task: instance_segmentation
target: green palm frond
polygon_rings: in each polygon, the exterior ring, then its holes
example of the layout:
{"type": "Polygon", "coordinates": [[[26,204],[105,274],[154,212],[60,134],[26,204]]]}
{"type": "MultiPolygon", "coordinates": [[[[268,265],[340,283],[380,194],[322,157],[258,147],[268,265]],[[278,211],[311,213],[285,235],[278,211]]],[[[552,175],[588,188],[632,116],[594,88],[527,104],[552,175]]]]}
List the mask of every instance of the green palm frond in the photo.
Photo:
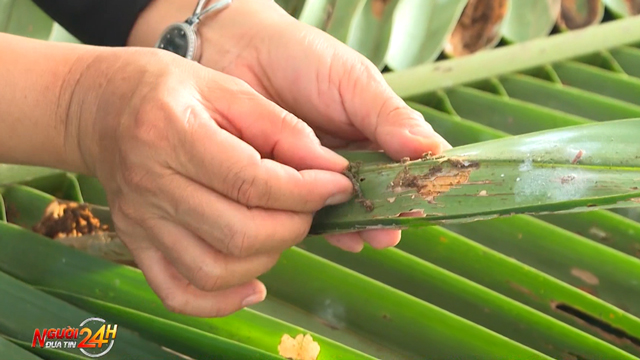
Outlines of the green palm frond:
{"type": "MultiPolygon", "coordinates": [[[[122,325],[124,336],[117,355],[174,358],[164,347],[196,359],[278,359],[278,345],[283,335],[311,334],[321,347],[319,359],[449,359],[453,358],[582,359],[640,359],[640,213],[632,207],[563,214],[518,215],[468,223],[449,223],[405,230],[397,248],[377,250],[367,246],[360,254],[347,253],[329,245],[320,235],[311,236],[298,246],[286,251],[274,269],[261,277],[270,292],[265,302],[224,318],[205,319],[173,314],[164,308],[138,269],[94,256],[36,234],[31,229],[54,198],[89,203],[102,221],[109,222],[105,193],[96,179],[52,169],[0,165],[0,352],[19,358],[78,359],[79,352],[30,348],[34,327],[71,326],[93,314],[122,325]]],[[[577,163],[563,155],[561,166],[592,166],[597,154],[620,166],[627,158],[630,169],[637,166],[637,145],[632,142],[640,112],[640,18],[632,17],[628,1],[574,1],[576,9],[564,13],[592,16],[593,25],[581,30],[568,29],[557,1],[509,0],[507,12],[498,16],[500,40],[496,49],[485,48],[473,54],[450,60],[445,48],[465,9],[466,1],[329,1],[277,1],[293,15],[322,28],[370,57],[378,66],[392,69],[384,74],[390,85],[453,145],[452,154],[465,147],[481,149],[488,158],[492,144],[517,143],[516,135],[530,136],[541,130],[563,135],[591,127],[609,129],[618,147],[584,152],[577,163]]],[[[73,41],[55,24],[32,7],[21,13],[28,0],[0,1],[0,30],[53,40],[73,41]]],[[[585,142],[573,149],[570,142],[558,142],[565,149],[582,150],[585,142]]],[[[612,181],[613,174],[604,174],[601,181],[612,181]]]]}

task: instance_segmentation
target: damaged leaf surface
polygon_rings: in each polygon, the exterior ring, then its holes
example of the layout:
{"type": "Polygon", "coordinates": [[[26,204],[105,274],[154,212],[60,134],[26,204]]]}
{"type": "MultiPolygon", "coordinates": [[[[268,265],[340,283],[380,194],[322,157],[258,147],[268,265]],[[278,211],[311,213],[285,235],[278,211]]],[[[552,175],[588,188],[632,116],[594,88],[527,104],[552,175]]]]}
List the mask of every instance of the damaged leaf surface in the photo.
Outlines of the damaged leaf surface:
{"type": "Polygon", "coordinates": [[[377,152],[342,153],[352,161],[359,164],[353,178],[357,194],[350,202],[324,208],[315,215],[311,233],[316,234],[375,228],[400,228],[441,224],[447,222],[464,222],[506,215],[556,212],[585,211],[599,208],[640,206],[634,199],[640,197],[640,148],[635,135],[640,127],[640,119],[630,119],[569,127],[484,142],[451,149],[440,156],[396,163],[377,152]]]}

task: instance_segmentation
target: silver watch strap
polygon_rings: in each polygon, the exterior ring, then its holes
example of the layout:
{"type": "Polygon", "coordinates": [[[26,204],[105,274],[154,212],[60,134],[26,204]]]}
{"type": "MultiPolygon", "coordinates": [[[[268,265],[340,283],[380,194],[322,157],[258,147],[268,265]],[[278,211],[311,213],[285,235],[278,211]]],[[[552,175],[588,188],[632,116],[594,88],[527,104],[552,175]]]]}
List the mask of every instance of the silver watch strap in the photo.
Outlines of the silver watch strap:
{"type": "Polygon", "coordinates": [[[220,0],[216,1],[210,6],[203,10],[203,8],[207,0],[198,0],[196,7],[192,16],[185,21],[190,25],[194,25],[199,22],[201,17],[210,12],[221,9],[229,5],[233,0],[220,0]]]}

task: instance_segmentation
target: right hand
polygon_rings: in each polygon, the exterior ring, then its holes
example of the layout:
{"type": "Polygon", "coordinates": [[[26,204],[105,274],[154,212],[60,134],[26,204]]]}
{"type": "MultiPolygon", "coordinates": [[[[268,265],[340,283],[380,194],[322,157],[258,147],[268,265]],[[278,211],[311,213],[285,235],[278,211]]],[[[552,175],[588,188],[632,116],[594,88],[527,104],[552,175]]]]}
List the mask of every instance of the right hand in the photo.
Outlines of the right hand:
{"type": "Polygon", "coordinates": [[[351,182],[340,173],[348,164],[346,160],[321,145],[311,129],[305,123],[266,99],[240,80],[206,68],[165,51],[129,48],[103,50],[86,65],[74,87],[67,118],[67,133],[77,138],[81,156],[88,173],[97,177],[104,186],[118,235],[130,250],[151,287],[169,310],[190,315],[212,317],[224,316],[263,300],[266,294],[265,286],[256,279],[275,264],[281,252],[301,241],[308,233],[313,213],[328,204],[336,204],[348,200],[353,192],[351,182]]]}

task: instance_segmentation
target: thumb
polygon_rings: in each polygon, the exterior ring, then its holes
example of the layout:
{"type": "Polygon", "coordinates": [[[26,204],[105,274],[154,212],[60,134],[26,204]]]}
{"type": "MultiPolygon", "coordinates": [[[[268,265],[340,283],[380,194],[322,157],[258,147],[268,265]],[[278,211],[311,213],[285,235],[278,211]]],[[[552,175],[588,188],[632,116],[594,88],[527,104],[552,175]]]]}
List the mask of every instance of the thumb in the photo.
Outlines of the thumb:
{"type": "Polygon", "coordinates": [[[348,71],[341,96],[346,107],[346,111],[353,124],[368,138],[379,145],[386,154],[397,160],[406,157],[414,159],[420,157],[425,153],[430,152],[435,155],[450,148],[450,144],[431,127],[421,113],[411,108],[390,88],[377,68],[364,59],[365,64],[355,64],[350,67],[357,69],[348,71]]]}
{"type": "MultiPolygon", "coordinates": [[[[398,160],[404,157],[408,157],[412,159],[419,158],[424,154],[430,152],[435,155],[439,154],[444,151],[452,147],[442,136],[435,132],[431,125],[427,122],[421,113],[411,108],[398,98],[393,101],[386,101],[388,108],[380,108],[378,117],[374,119],[375,123],[372,130],[373,140],[380,145],[385,152],[391,157],[398,160]]],[[[393,97],[397,97],[394,93],[393,97]]]]}

